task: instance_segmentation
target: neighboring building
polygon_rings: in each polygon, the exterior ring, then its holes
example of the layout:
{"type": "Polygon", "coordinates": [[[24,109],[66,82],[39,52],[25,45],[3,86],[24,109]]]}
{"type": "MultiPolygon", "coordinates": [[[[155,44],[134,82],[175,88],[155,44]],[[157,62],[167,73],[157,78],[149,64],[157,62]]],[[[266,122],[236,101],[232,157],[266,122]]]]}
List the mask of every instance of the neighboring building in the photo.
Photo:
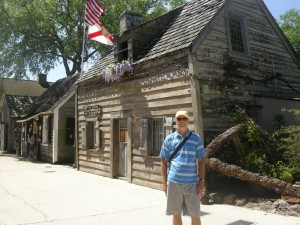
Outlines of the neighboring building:
{"type": "MultiPolygon", "coordinates": [[[[31,106],[30,105],[39,97],[25,96],[6,95],[5,100],[3,106],[4,106],[3,117],[4,120],[8,126],[8,128],[5,136],[4,143],[6,143],[6,149],[10,152],[16,151],[17,147],[19,147],[18,151],[19,149],[20,151],[21,143],[21,133],[22,129],[21,124],[16,121],[21,118],[22,112],[22,111],[31,106]]],[[[17,152],[18,155],[21,152],[17,152]]]]}
{"type": "Polygon", "coordinates": [[[75,76],[63,78],[57,81],[32,104],[30,108],[23,112],[25,116],[18,121],[22,123],[22,134],[23,138],[21,150],[22,155],[26,156],[30,155],[28,149],[29,147],[28,143],[31,135],[36,134],[37,135],[34,153],[36,160],[54,163],[74,163],[75,157],[75,87],[74,83],[75,83],[79,75],[73,75],[75,76]]]}
{"type": "Polygon", "coordinates": [[[229,116],[236,104],[246,109],[248,114],[264,127],[263,116],[271,109],[267,103],[273,102],[272,113],[279,112],[284,104],[299,107],[299,101],[294,99],[300,97],[300,64],[295,52],[262,0],[216,0],[206,1],[194,0],[172,11],[140,25],[141,15],[128,12],[121,15],[121,34],[116,40],[113,50],[104,56],[79,79],[77,93],[78,170],[110,177],[124,178],[129,182],[155,188],[160,188],[160,160],[158,156],[164,138],[175,129],[174,115],[178,109],[187,110],[191,116],[190,129],[200,134],[206,144],[214,137],[232,126],[229,116]],[[127,72],[128,66],[120,62],[127,59],[133,68],[127,72]],[[114,77],[114,72],[117,78],[112,82],[106,82],[114,77]]]}
{"type": "Polygon", "coordinates": [[[46,75],[41,73],[38,77],[38,81],[28,80],[21,80],[5,78],[1,78],[0,81],[1,98],[0,99],[0,115],[1,119],[0,130],[0,151],[6,151],[9,153],[13,153],[16,151],[16,147],[20,144],[21,140],[20,132],[21,125],[16,122],[22,115],[21,112],[33,102],[34,100],[45,92],[49,86],[49,84],[46,80],[46,75]]]}

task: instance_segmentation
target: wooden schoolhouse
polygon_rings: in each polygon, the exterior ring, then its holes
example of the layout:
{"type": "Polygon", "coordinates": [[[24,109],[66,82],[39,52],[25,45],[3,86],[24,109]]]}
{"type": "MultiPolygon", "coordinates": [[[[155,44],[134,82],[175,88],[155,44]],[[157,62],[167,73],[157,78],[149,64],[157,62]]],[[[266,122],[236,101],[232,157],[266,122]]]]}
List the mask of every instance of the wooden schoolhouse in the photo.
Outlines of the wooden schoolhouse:
{"type": "Polygon", "coordinates": [[[300,87],[300,63],[293,48],[266,7],[262,0],[195,0],[147,22],[142,22],[141,15],[131,12],[124,12],[120,17],[120,34],[116,39],[113,49],[96,62],[77,82],[77,147],[76,152],[78,160],[77,165],[79,170],[113,178],[121,178],[133,183],[154,188],[160,188],[160,162],[159,153],[164,138],[176,129],[174,117],[177,110],[187,110],[191,116],[190,129],[200,134],[206,145],[213,137],[228,129],[232,124],[228,117],[235,104],[242,106],[252,118],[267,130],[272,130],[272,121],[262,118],[271,118],[281,111],[281,107],[299,107],[300,87]]]}

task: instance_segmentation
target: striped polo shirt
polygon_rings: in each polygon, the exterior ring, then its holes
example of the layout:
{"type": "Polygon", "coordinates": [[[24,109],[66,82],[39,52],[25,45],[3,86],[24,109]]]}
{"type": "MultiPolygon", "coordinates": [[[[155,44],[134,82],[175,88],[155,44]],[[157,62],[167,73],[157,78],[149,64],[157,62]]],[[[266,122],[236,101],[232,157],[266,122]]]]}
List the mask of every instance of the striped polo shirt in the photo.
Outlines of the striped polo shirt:
{"type": "MultiPolygon", "coordinates": [[[[168,175],[167,180],[174,183],[185,184],[198,184],[197,165],[197,159],[205,156],[204,148],[199,135],[193,133],[190,137],[182,147],[173,158],[171,162],[171,166],[170,166],[168,175]]],[[[168,160],[177,147],[184,138],[177,131],[167,136],[163,143],[162,148],[159,156],[168,160]]],[[[184,136],[189,136],[190,131],[188,130],[184,136]]]]}

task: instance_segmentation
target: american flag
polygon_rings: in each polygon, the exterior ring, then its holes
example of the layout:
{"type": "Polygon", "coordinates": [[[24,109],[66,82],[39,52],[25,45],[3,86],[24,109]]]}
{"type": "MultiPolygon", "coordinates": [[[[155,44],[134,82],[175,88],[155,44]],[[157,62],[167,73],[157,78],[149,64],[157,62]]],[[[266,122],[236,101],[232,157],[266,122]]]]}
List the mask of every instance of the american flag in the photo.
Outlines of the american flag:
{"type": "Polygon", "coordinates": [[[88,0],[86,1],[85,16],[85,20],[84,18],[85,23],[91,26],[95,25],[93,24],[98,24],[100,23],[99,20],[100,15],[103,13],[104,9],[104,7],[103,7],[99,4],[97,0],[88,0]]]}

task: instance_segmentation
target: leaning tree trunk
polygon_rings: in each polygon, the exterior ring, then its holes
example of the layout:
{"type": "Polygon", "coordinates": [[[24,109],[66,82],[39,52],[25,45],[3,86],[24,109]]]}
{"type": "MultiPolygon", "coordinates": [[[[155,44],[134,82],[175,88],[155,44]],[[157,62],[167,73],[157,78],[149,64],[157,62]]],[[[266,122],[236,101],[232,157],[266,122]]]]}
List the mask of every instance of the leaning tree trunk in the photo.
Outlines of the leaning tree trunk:
{"type": "MultiPolygon", "coordinates": [[[[273,190],[278,193],[291,196],[300,197],[300,189],[293,187],[289,186],[285,181],[274,178],[263,176],[257,173],[253,173],[235,165],[225,163],[216,158],[212,158],[215,154],[221,148],[222,144],[233,139],[242,161],[243,161],[243,155],[244,153],[242,148],[239,143],[239,139],[238,135],[241,130],[245,125],[239,124],[229,129],[217,137],[205,148],[206,154],[206,166],[211,170],[219,172],[224,175],[229,177],[233,177],[240,180],[258,184],[267,188],[273,190]]],[[[269,138],[269,134],[268,136],[265,132],[264,135],[265,137],[269,138]]]]}
{"type": "Polygon", "coordinates": [[[243,124],[239,124],[233,127],[232,127],[223,133],[219,135],[205,148],[206,156],[207,157],[209,158],[213,156],[219,150],[223,143],[229,141],[238,135],[238,134],[244,126],[243,124]]]}
{"type": "Polygon", "coordinates": [[[206,167],[211,170],[216,171],[226,176],[231,177],[245,181],[261,185],[278,193],[291,196],[300,197],[300,191],[298,188],[294,188],[290,186],[284,181],[274,178],[263,176],[257,173],[253,173],[243,169],[242,168],[235,165],[225,163],[216,158],[207,158],[206,161],[206,167]]]}

